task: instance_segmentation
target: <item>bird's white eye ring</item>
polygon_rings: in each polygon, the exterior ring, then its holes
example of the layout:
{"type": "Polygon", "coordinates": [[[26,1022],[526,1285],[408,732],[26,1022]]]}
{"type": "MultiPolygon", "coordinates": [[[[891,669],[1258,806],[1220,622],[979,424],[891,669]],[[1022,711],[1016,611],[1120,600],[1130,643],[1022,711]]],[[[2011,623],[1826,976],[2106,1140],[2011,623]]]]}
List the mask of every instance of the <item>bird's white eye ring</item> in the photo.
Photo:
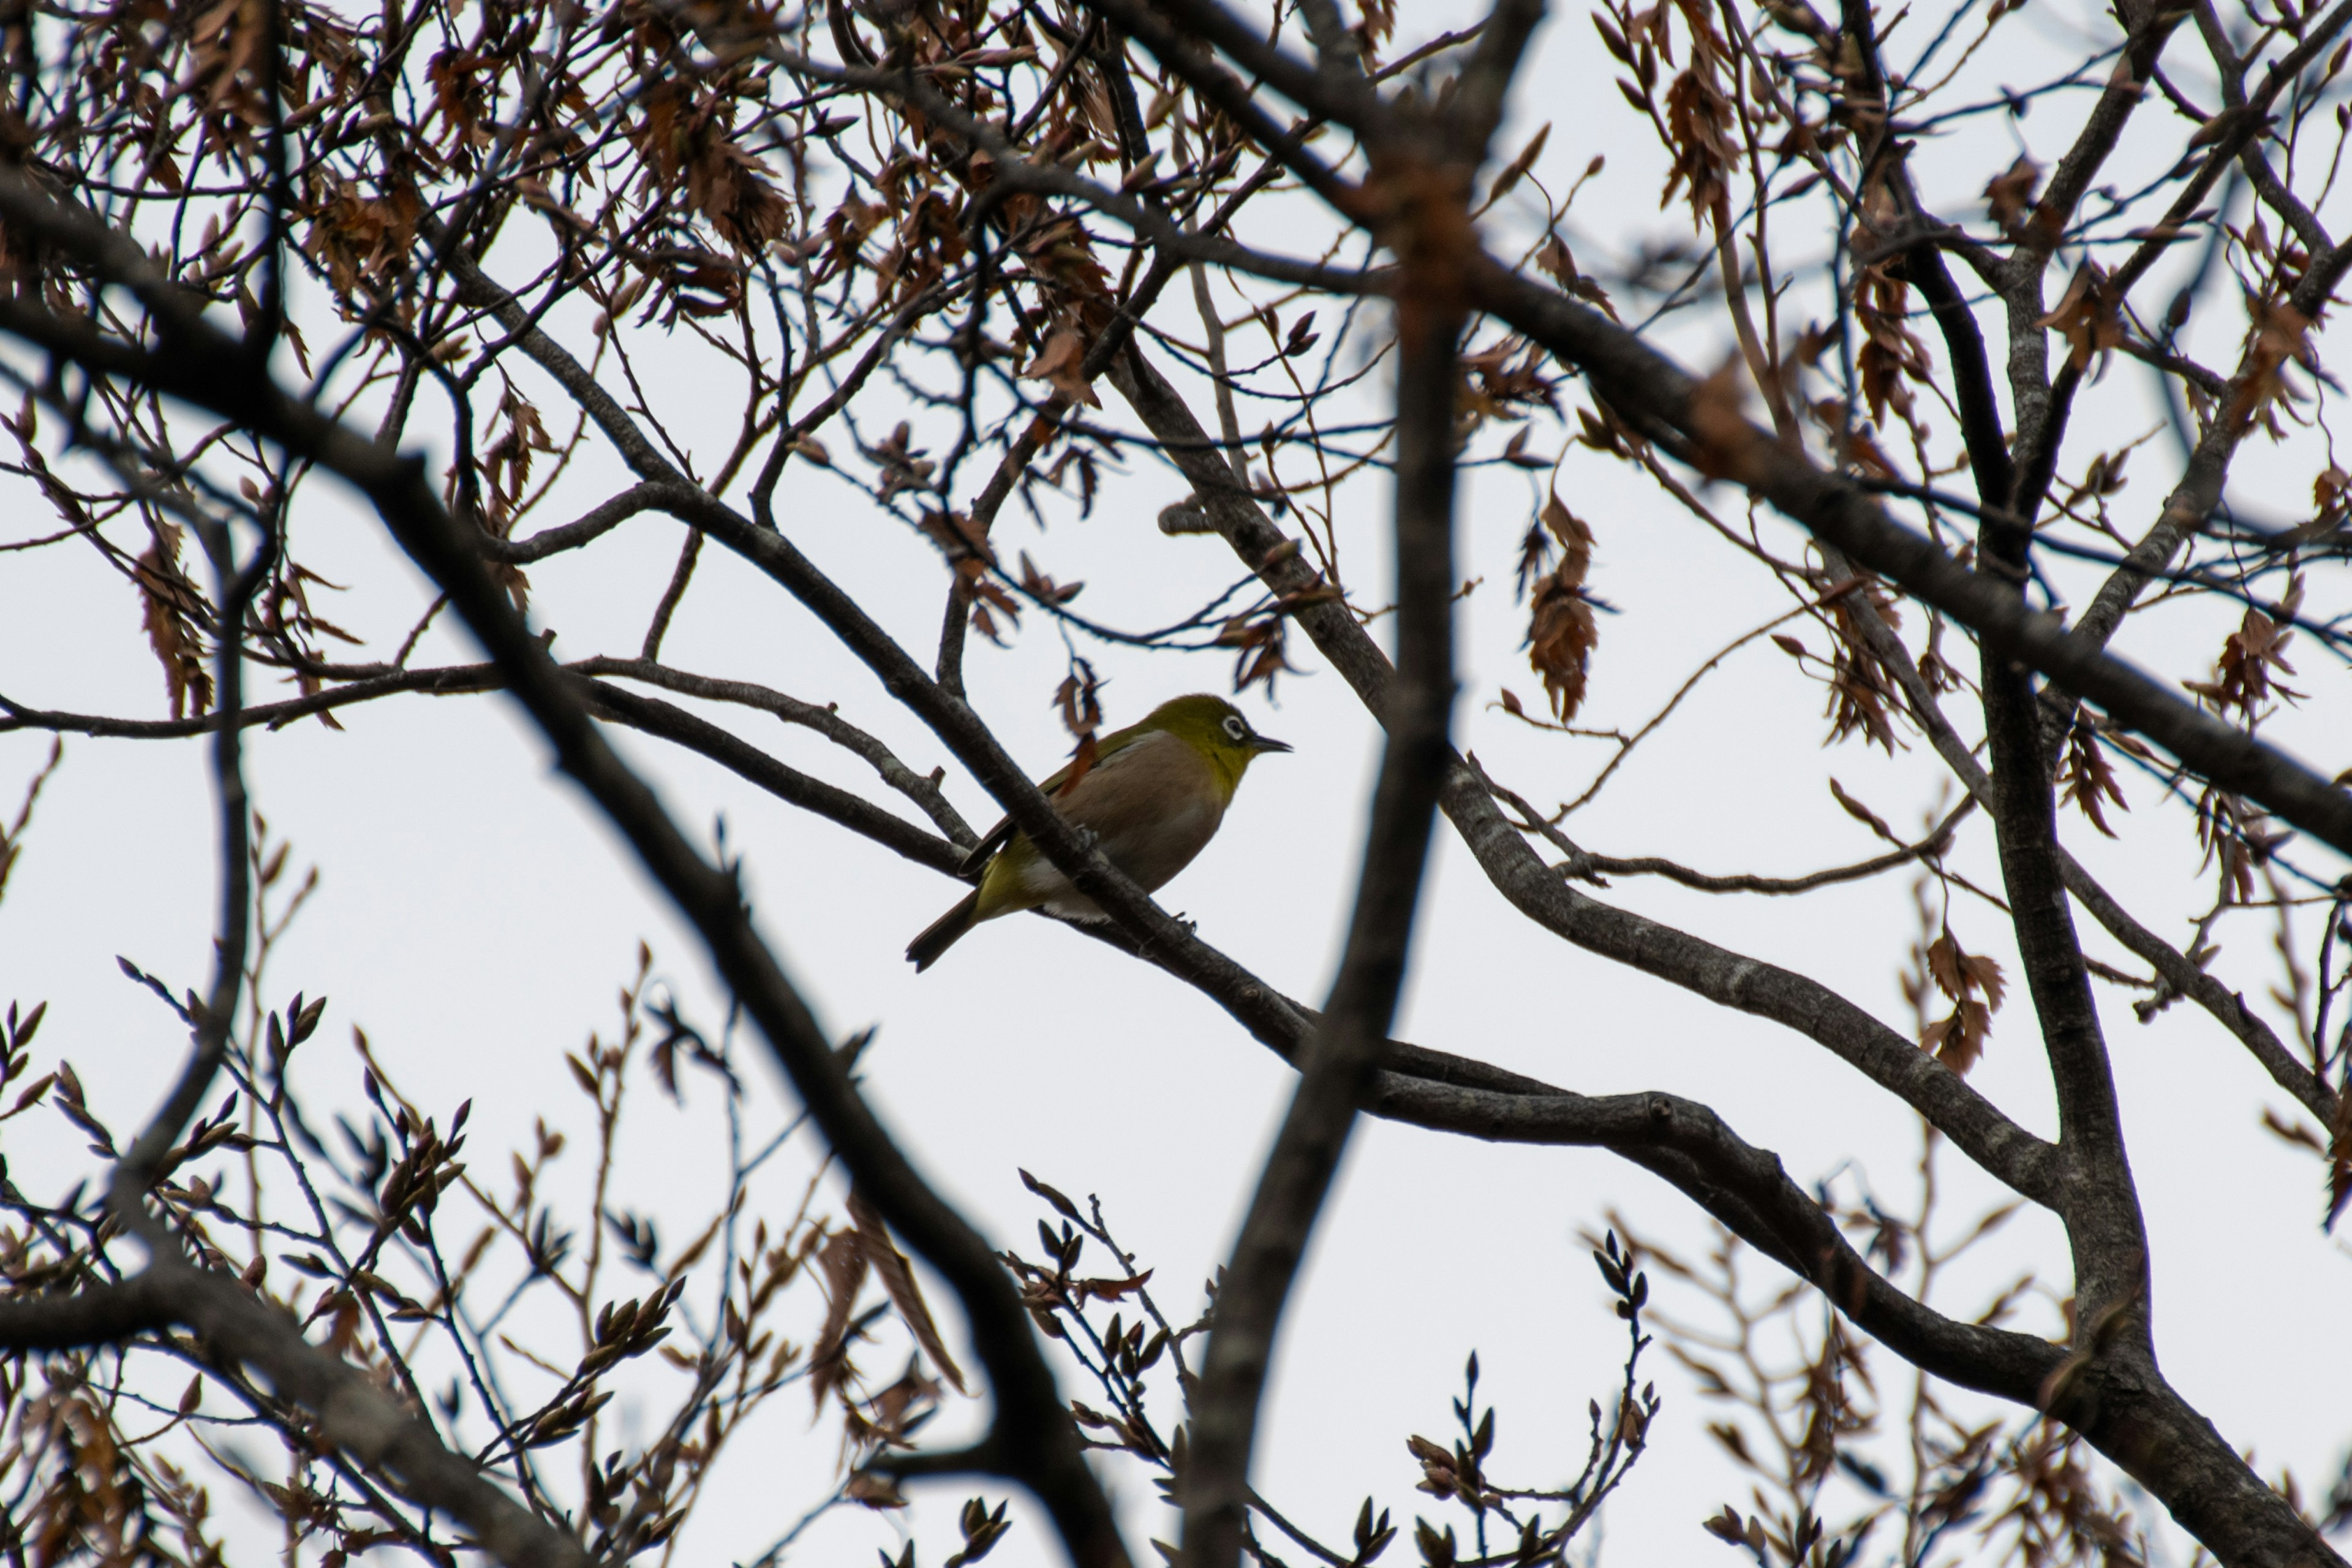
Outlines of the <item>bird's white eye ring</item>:
{"type": "Polygon", "coordinates": [[[1229,716],[1223,722],[1223,727],[1226,734],[1234,741],[1240,742],[1245,739],[1248,733],[1248,729],[1244,720],[1237,716],[1229,716]]]}

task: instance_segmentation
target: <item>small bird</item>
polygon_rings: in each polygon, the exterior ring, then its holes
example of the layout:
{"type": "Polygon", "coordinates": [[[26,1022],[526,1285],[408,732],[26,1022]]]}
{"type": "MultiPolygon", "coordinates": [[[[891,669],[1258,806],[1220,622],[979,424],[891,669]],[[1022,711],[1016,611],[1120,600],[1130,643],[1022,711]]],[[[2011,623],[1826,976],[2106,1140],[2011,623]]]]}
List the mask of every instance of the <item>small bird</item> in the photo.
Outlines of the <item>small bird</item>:
{"type": "MultiPolygon", "coordinates": [[[[1101,738],[1092,766],[1063,795],[1072,766],[1066,766],[1039,785],[1072,824],[1093,834],[1108,860],[1147,891],[1156,890],[1181,872],[1213,838],[1248,765],[1259,753],[1292,752],[1289,744],[1257,734],[1235,707],[1213,694],[1194,694],[1166,701],[1137,723],[1101,738]]],[[[966,857],[967,868],[986,861],[979,887],[909,942],[906,955],[921,972],[981,921],[1041,907],[1066,919],[1101,920],[1100,907],[1080,893],[1008,819],[1001,823],[966,857]]]]}

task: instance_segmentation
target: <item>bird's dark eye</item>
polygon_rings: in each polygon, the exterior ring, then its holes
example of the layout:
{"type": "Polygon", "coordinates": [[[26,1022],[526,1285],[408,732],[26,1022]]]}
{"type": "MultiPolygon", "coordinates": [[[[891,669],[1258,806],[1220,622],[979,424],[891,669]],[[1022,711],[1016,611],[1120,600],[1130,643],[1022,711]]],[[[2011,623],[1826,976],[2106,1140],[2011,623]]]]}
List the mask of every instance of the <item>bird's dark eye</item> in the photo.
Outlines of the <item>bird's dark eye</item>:
{"type": "Polygon", "coordinates": [[[1231,739],[1238,742],[1245,738],[1248,732],[1246,723],[1238,717],[1228,717],[1223,722],[1223,730],[1231,739]]]}

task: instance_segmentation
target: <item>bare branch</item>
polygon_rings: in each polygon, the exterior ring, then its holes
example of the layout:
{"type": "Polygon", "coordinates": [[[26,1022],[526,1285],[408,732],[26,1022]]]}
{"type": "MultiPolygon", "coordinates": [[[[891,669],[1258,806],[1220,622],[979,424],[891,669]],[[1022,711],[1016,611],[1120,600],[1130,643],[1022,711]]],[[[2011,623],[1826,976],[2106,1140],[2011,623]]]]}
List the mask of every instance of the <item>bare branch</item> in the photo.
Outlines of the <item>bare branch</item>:
{"type": "Polygon", "coordinates": [[[1349,936],[1328,1004],[1308,1046],[1299,1084],[1258,1182],[1221,1287],[1192,1419],[1191,1457],[1182,1477],[1183,1557],[1190,1568],[1229,1568],[1239,1561],[1249,1500],[1248,1468],[1276,1335],[1291,1287],[1380,1055],[1402,989],[1438,794],[1454,760],[1447,738],[1454,683],[1451,621],[1457,343],[1466,320],[1461,270],[1469,250],[1468,184],[1476,158],[1399,171],[1426,187],[1408,213],[1399,305],[1398,454],[1394,520],[1399,663],[1383,719],[1388,735],[1349,936]]]}
{"type": "MultiPolygon", "coordinates": [[[[1740,955],[1562,886],[1559,876],[1534,853],[1467,768],[1456,768],[1443,797],[1443,807],[1491,882],[1525,915],[1570,942],[1727,1005],[1773,1020],[1822,1045],[1917,1110],[1998,1179],[2037,1202],[2054,1203],[2060,1173],[2055,1149],[2018,1126],[1933,1057],[1843,998],[1805,976],[1740,955]]],[[[1312,568],[1283,548],[1284,536],[1234,481],[1191,411],[1139,354],[1131,354],[1111,379],[1186,475],[1221,533],[1275,591],[1304,597],[1318,581],[1312,568]]],[[[1344,606],[1310,602],[1302,605],[1295,618],[1378,720],[1386,712],[1392,673],[1386,657],[1344,606]]]]}
{"type": "Polygon", "coordinates": [[[1496,266],[1486,267],[1477,282],[1488,308],[1593,378],[1613,406],[1684,437],[1719,472],[1748,487],[1822,539],[1975,632],[1993,653],[2034,668],[2171,752],[2192,771],[2227,790],[2246,796],[2347,855],[2352,855],[2352,795],[2284,753],[2201,711],[2101,650],[2096,640],[2031,611],[1989,580],[1953,561],[1935,542],[1895,522],[1867,493],[1822,472],[1742,420],[1702,414],[1694,409],[1694,380],[1599,312],[1496,266]]]}
{"type": "MultiPolygon", "coordinates": [[[[126,374],[173,396],[215,409],[352,484],[369,498],[400,542],[445,591],[556,750],[560,763],[604,810],[709,943],[712,957],[869,1202],[956,1289],[997,1402],[998,1434],[1006,1473],[1039,1495],[1080,1568],[1124,1568],[1129,1560],[1106,1499],[1089,1469],[1024,1310],[986,1242],[921,1179],[864,1101],[842,1061],[754,929],[732,874],[709,866],[678,831],[650,790],[614,754],[593,722],[579,679],[558,668],[483,565],[476,538],[451,518],[426,480],[424,460],[390,452],[286,395],[227,339],[163,286],[153,290],[161,339],[154,351],[109,347],[93,333],[12,301],[0,324],[54,349],[79,348],[106,374],[126,374]]],[[[0,174],[0,205],[15,221],[44,230],[128,280],[146,267],[112,237],[61,214],[11,174],[0,174]]]]}

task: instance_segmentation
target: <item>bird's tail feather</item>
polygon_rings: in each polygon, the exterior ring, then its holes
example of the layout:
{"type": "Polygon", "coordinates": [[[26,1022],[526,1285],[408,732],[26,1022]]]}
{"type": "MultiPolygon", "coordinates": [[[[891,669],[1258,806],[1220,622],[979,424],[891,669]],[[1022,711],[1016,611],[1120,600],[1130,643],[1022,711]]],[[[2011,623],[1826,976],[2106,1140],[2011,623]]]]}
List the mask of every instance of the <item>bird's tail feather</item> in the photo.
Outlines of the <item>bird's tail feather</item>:
{"type": "Polygon", "coordinates": [[[927,969],[978,922],[979,894],[976,890],[961,900],[944,915],[917,936],[907,947],[906,955],[915,965],[919,973],[927,969]]]}

